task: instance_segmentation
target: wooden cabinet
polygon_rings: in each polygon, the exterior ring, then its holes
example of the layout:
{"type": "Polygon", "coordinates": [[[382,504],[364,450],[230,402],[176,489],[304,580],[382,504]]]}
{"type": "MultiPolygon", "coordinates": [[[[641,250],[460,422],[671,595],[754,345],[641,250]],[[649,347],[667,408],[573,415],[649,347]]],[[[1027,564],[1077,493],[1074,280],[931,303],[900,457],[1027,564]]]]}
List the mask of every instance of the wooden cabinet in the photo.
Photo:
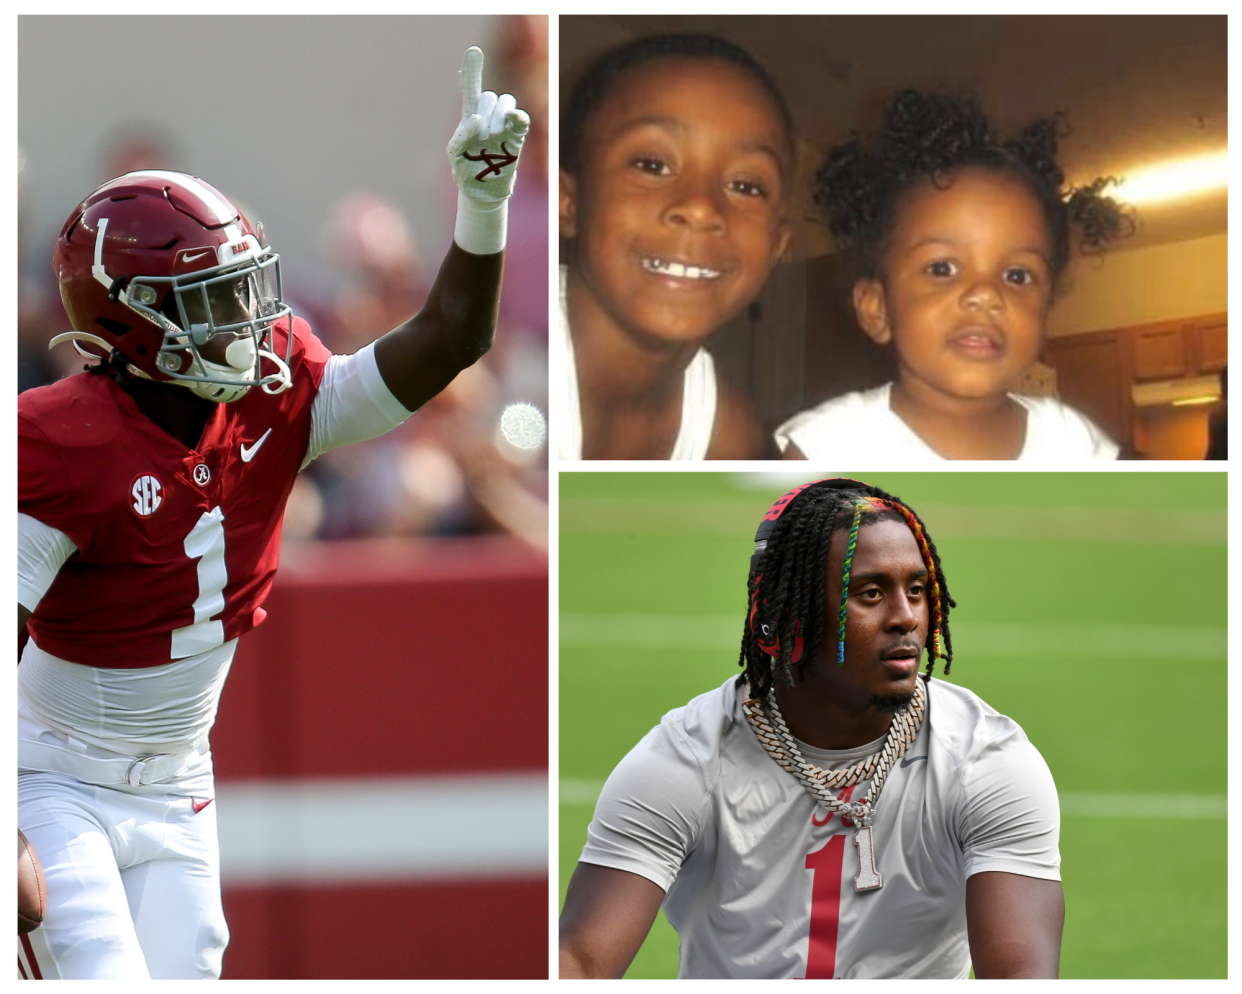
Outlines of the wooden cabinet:
{"type": "Polygon", "coordinates": [[[1227,315],[1213,315],[1199,318],[1121,329],[1121,333],[1129,336],[1132,353],[1133,375],[1136,383],[1213,374],[1223,368],[1227,361],[1227,315]]]}
{"type": "Polygon", "coordinates": [[[1187,337],[1179,323],[1138,328],[1131,330],[1132,365],[1134,379],[1139,382],[1172,379],[1188,375],[1187,337]]]}
{"type": "Polygon", "coordinates": [[[1108,331],[1051,339],[1046,349],[1046,361],[1057,370],[1057,393],[1063,402],[1087,415],[1111,437],[1119,441],[1131,439],[1132,416],[1130,354],[1123,332],[1108,331]]]}
{"type": "Polygon", "coordinates": [[[1220,314],[1127,328],[1066,336],[1049,340],[1045,352],[1046,361],[1056,369],[1058,393],[1063,401],[1088,415],[1115,439],[1139,451],[1149,448],[1146,427],[1137,423],[1130,390],[1137,383],[1212,375],[1224,368],[1227,362],[1227,315],[1220,314]]]}
{"type": "Polygon", "coordinates": [[[1194,350],[1193,359],[1199,375],[1216,373],[1225,368],[1227,361],[1227,321],[1225,315],[1212,318],[1203,319],[1188,326],[1189,337],[1194,350]]]}

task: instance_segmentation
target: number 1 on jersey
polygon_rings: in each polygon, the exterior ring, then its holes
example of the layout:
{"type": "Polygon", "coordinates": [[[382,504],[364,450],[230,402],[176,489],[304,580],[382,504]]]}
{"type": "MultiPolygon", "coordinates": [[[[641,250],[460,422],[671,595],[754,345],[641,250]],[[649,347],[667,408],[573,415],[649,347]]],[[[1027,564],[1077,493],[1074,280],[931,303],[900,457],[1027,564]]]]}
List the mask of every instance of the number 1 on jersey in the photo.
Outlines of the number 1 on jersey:
{"type": "Polygon", "coordinates": [[[218,505],[210,511],[203,513],[184,540],[184,551],[191,560],[197,559],[198,595],[192,606],[195,623],[172,631],[171,659],[181,659],[216,647],[224,643],[223,620],[210,620],[215,615],[223,612],[225,604],[223,592],[228,580],[225,558],[224,514],[218,505]]]}
{"type": "Polygon", "coordinates": [[[805,868],[814,871],[812,893],[806,978],[832,979],[834,975],[839,921],[842,874],[846,835],[833,835],[825,846],[805,856],[805,868]]]}

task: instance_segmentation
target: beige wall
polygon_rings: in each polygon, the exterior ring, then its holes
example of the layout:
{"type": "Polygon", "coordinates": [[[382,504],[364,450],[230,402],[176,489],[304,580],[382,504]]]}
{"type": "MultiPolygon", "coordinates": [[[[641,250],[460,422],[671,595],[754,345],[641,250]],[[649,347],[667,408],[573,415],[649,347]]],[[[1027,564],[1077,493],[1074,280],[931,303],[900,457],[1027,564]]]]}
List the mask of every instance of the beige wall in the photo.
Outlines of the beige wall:
{"type": "Polygon", "coordinates": [[[1101,259],[1076,260],[1070,267],[1064,295],[1054,307],[1049,326],[1051,336],[1090,332],[1227,311],[1227,236],[1223,234],[1186,241],[1108,253],[1101,259]]]}

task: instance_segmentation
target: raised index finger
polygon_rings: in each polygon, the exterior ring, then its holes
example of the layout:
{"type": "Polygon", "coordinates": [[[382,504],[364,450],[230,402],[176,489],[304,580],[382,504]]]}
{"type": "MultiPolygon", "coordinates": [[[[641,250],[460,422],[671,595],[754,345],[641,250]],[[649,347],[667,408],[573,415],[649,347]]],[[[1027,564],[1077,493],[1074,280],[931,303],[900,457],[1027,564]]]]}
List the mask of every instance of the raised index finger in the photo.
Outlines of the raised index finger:
{"type": "Polygon", "coordinates": [[[463,57],[461,72],[461,77],[463,112],[463,118],[476,113],[481,89],[481,79],[484,56],[482,50],[475,45],[467,49],[463,57]]]}

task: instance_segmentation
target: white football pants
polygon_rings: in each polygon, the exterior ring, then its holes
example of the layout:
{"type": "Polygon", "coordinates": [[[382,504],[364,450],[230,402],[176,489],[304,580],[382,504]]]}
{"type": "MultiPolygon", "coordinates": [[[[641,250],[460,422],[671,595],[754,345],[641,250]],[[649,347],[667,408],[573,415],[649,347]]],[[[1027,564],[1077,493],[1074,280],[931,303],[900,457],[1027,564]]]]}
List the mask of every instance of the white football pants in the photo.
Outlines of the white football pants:
{"type": "Polygon", "coordinates": [[[169,785],[148,785],[138,794],[83,783],[58,772],[19,773],[18,822],[43,864],[48,902],[42,927],[19,941],[19,972],[48,979],[218,979],[228,935],[221,904],[215,806],[171,791],[169,785]]]}

